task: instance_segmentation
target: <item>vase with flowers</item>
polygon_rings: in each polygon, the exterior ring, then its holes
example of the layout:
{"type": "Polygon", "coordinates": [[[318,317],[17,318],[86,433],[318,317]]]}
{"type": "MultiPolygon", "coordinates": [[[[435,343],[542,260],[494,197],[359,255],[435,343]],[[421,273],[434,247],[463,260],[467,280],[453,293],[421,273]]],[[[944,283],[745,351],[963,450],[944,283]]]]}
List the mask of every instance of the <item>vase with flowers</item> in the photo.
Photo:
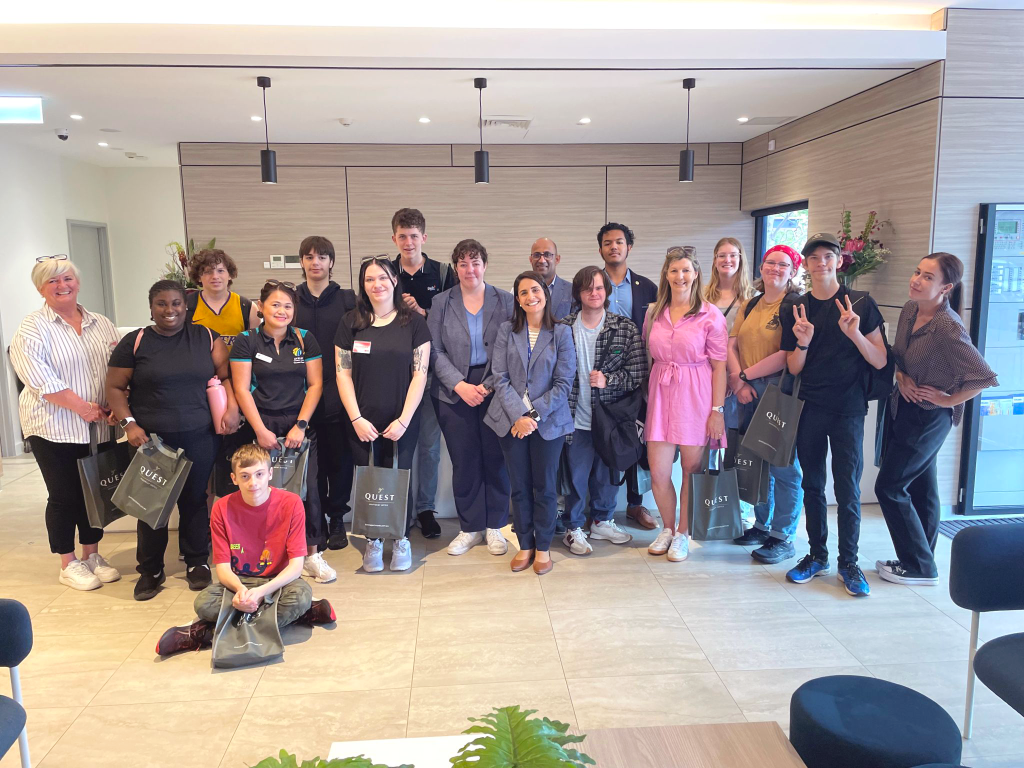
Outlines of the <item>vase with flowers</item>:
{"type": "Polygon", "coordinates": [[[185,245],[175,241],[168,243],[165,247],[165,252],[170,259],[165,264],[160,279],[168,279],[180,283],[185,289],[197,289],[201,287],[189,279],[189,265],[196,251],[214,249],[216,241],[216,237],[203,246],[197,249],[194,240],[189,239],[185,245]]]}
{"type": "Polygon", "coordinates": [[[844,210],[841,219],[841,230],[838,234],[841,251],[841,262],[837,270],[837,279],[850,288],[860,276],[873,272],[886,262],[884,257],[890,255],[891,251],[875,236],[884,226],[894,231],[890,220],[879,220],[876,211],[870,211],[864,226],[860,231],[855,233],[852,228],[852,215],[850,210],[844,210]]]}

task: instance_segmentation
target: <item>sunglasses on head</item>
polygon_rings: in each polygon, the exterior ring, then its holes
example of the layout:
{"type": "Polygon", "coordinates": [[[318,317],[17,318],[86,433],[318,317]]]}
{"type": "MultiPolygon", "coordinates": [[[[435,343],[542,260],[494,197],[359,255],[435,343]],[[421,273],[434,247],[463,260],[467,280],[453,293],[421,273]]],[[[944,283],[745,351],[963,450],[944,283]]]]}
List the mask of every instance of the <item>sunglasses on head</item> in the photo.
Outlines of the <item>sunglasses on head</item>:
{"type": "Polygon", "coordinates": [[[676,246],[668,249],[666,255],[666,256],[677,257],[675,258],[685,257],[691,260],[695,260],[696,254],[696,248],[692,246],[676,246]]]}
{"type": "Polygon", "coordinates": [[[387,253],[383,254],[373,255],[367,256],[362,258],[360,263],[363,264],[373,261],[374,262],[381,261],[390,263],[390,259],[387,253]]]}
{"type": "Polygon", "coordinates": [[[265,282],[264,289],[271,288],[282,287],[290,289],[295,291],[296,287],[292,282],[279,281],[275,279],[269,279],[265,282]]]}
{"type": "Polygon", "coordinates": [[[36,260],[37,263],[43,263],[50,260],[68,260],[68,254],[56,254],[54,255],[37,257],[36,260]]]}

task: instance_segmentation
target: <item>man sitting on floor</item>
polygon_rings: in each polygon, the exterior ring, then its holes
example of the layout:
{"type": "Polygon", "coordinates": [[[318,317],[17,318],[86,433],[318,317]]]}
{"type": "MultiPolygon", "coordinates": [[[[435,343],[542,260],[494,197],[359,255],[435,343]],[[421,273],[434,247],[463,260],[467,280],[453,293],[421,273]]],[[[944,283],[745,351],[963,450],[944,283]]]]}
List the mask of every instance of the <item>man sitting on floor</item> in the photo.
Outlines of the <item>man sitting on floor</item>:
{"type": "Polygon", "coordinates": [[[199,620],[188,626],[168,628],[157,643],[156,652],[161,656],[210,646],[225,588],[235,593],[231,604],[238,610],[249,613],[256,611],[267,595],[279,590],[277,619],[280,628],[295,623],[311,626],[336,621],[335,613],[326,598],[313,602],[311,586],[300,578],[306,553],[305,514],[302,501],[298,495],[269,485],[272,472],[269,453],[257,444],[247,444],[239,448],[231,458],[232,480],[240,490],[217,500],[211,512],[211,534],[214,565],[219,582],[206,587],[196,598],[194,607],[199,620]]]}

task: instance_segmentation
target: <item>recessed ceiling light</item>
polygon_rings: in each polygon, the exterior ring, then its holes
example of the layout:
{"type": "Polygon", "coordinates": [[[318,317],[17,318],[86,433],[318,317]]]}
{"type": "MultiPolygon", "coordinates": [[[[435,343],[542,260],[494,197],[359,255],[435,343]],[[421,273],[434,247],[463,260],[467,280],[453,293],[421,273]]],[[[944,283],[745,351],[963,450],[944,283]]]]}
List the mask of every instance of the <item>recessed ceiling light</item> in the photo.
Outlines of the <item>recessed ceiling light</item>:
{"type": "Polygon", "coordinates": [[[749,121],[749,117],[739,117],[738,116],[737,121],[741,123],[745,123],[749,121]]]}
{"type": "Polygon", "coordinates": [[[98,146],[103,147],[107,147],[109,146],[107,142],[98,142],[98,146]]]}
{"type": "Polygon", "coordinates": [[[259,122],[263,120],[262,116],[254,115],[250,117],[251,121],[255,122],[259,122]]]}
{"type": "Polygon", "coordinates": [[[82,120],[84,116],[77,114],[71,114],[69,117],[74,120],[82,120]]]}
{"type": "Polygon", "coordinates": [[[426,124],[431,122],[430,118],[425,116],[419,118],[419,123],[426,124]]]}
{"type": "Polygon", "coordinates": [[[577,125],[586,125],[591,123],[591,118],[587,117],[583,117],[578,121],[577,125]]]}

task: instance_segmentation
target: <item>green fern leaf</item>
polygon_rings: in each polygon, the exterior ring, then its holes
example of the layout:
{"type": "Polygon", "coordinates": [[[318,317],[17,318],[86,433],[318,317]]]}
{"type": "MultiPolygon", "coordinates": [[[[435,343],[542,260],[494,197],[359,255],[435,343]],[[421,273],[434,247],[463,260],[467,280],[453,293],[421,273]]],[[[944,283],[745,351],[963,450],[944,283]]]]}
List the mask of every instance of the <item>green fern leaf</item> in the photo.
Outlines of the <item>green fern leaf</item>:
{"type": "Polygon", "coordinates": [[[567,735],[568,725],[557,721],[528,718],[537,710],[520,710],[519,705],[495,709],[479,718],[468,718],[477,724],[463,732],[485,734],[467,745],[450,761],[455,768],[564,768],[595,764],[592,759],[574,749],[565,750],[565,744],[582,742],[585,737],[567,735]]]}

